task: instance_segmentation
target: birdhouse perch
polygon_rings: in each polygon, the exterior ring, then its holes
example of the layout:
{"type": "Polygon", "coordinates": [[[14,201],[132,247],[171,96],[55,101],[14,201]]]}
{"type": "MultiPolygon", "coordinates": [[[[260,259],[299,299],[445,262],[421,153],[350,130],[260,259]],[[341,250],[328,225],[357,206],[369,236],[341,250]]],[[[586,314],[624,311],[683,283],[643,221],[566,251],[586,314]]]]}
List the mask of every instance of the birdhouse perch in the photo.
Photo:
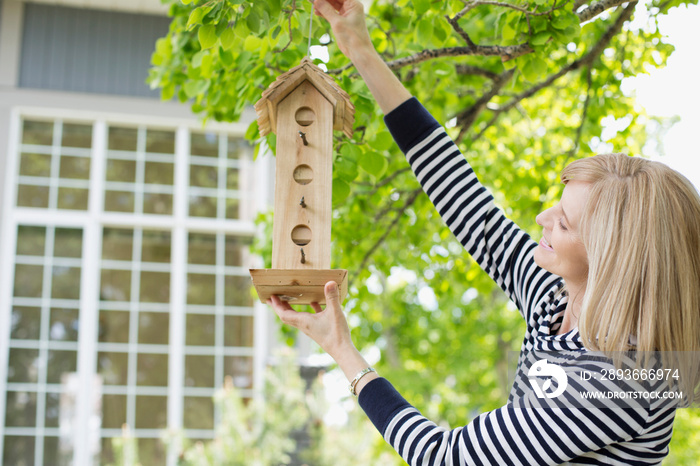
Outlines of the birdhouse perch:
{"type": "Polygon", "coordinates": [[[338,282],[342,302],[347,293],[347,269],[330,270],[331,250],[333,130],[341,130],[350,138],[354,121],[354,108],[347,93],[340,89],[335,82],[308,58],[304,58],[300,65],[279,76],[255,105],[261,136],[273,131],[277,136],[277,142],[272,261],[272,269],[251,269],[250,273],[260,299],[263,303],[272,295],[277,295],[295,304],[325,303],[324,286],[329,280],[338,282]]]}

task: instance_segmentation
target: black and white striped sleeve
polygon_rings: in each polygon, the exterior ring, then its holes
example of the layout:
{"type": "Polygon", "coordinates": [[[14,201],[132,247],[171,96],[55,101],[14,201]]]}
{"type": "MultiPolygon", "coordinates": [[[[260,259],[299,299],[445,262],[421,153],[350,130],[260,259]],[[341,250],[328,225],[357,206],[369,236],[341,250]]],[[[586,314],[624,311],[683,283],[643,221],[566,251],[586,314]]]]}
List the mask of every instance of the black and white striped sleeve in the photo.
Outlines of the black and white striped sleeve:
{"type": "Polygon", "coordinates": [[[508,295],[528,320],[530,310],[551,288],[558,278],[540,268],[534,263],[533,252],[537,245],[527,234],[505,216],[495,204],[493,197],[480,182],[466,159],[441,126],[416,99],[411,98],[385,116],[385,121],[394,138],[405,155],[418,180],[441,216],[455,236],[471,255],[508,295]]]}
{"type": "Polygon", "coordinates": [[[360,393],[359,403],[382,436],[409,465],[556,465],[571,462],[575,464],[609,464],[642,465],[659,464],[668,451],[667,446],[671,434],[674,411],[672,407],[657,410],[656,419],[650,420],[649,412],[644,409],[601,409],[543,408],[510,403],[498,409],[481,414],[465,426],[452,429],[437,425],[426,418],[403,398],[386,379],[378,378],[367,384],[360,393]],[[648,434],[659,438],[646,444],[640,433],[650,421],[660,426],[648,434]]]}

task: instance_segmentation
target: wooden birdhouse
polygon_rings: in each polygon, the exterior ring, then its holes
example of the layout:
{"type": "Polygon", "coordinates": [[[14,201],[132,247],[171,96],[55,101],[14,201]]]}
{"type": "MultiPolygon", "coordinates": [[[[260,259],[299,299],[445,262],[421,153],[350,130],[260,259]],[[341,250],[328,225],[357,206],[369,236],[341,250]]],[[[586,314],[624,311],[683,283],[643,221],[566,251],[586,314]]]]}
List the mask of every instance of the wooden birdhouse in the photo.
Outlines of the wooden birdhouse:
{"type": "Polygon", "coordinates": [[[298,66],[279,76],[255,105],[260,133],[264,136],[271,131],[277,135],[275,195],[273,233],[272,269],[250,269],[254,285],[261,301],[265,302],[272,295],[277,295],[294,304],[325,303],[324,286],[329,280],[338,283],[342,302],[347,294],[347,270],[341,269],[331,270],[332,172],[333,148],[333,130],[341,130],[350,138],[354,121],[354,108],[347,93],[338,87],[334,80],[308,58],[304,58],[298,66]]]}

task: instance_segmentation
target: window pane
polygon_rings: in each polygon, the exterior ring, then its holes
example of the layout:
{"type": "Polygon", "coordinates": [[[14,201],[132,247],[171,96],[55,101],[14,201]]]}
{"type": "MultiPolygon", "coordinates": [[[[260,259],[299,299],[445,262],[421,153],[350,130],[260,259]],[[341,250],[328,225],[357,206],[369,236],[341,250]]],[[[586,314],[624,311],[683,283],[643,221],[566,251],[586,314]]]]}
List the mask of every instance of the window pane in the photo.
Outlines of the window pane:
{"type": "Polygon", "coordinates": [[[146,386],[167,386],[168,382],[168,354],[157,354],[139,353],[137,359],[137,385],[146,386]]]}
{"type": "Polygon", "coordinates": [[[169,232],[163,231],[143,231],[142,242],[142,262],[148,262],[169,263],[171,254],[171,236],[169,232]]]}
{"type": "Polygon", "coordinates": [[[90,148],[92,144],[92,125],[68,124],[67,123],[63,125],[62,140],[62,146],[67,147],[71,147],[90,148]]]}
{"type": "Polygon", "coordinates": [[[73,464],[72,443],[71,439],[60,439],[57,437],[44,437],[44,466],[69,466],[73,464]]]}
{"type": "Polygon", "coordinates": [[[15,269],[15,276],[14,297],[41,297],[43,278],[43,266],[20,264],[16,264],[15,269]]]}
{"type": "Polygon", "coordinates": [[[98,341],[101,342],[127,343],[129,336],[129,319],[130,313],[127,311],[109,311],[101,310],[99,318],[98,341]]]}
{"type": "Polygon", "coordinates": [[[102,398],[102,428],[121,428],[126,421],[127,399],[126,395],[115,395],[105,394],[102,398]]]}
{"type": "Polygon", "coordinates": [[[131,297],[131,272],[127,270],[114,270],[105,269],[101,271],[100,299],[106,301],[130,301],[131,297]]]}
{"type": "Polygon", "coordinates": [[[39,360],[39,352],[35,349],[11,348],[9,354],[8,374],[7,381],[21,383],[36,383],[38,379],[38,372],[40,367],[39,360]]]}
{"type": "Polygon", "coordinates": [[[107,385],[126,385],[127,381],[128,367],[128,353],[99,352],[97,360],[97,371],[103,378],[104,383],[107,385]]]}
{"type": "Polygon", "coordinates": [[[111,438],[102,438],[100,442],[101,447],[100,454],[100,464],[105,464],[112,465],[116,460],[114,452],[114,447],[111,438]]]}
{"type": "Polygon", "coordinates": [[[199,264],[216,265],[216,235],[189,233],[188,250],[188,262],[191,264],[199,264]]]}
{"type": "Polygon", "coordinates": [[[167,303],[170,299],[170,272],[144,272],[141,273],[140,302],[154,302],[167,303]]]}
{"type": "Polygon", "coordinates": [[[183,427],[186,429],[214,429],[214,405],[212,397],[185,397],[184,400],[183,427]]]}
{"type": "Polygon", "coordinates": [[[240,201],[237,199],[226,199],[226,219],[240,219],[240,201]]]}
{"type": "Polygon", "coordinates": [[[244,253],[250,245],[251,241],[250,239],[233,236],[227,236],[226,239],[225,266],[242,266],[244,261],[243,262],[244,253]]]}
{"type": "Polygon", "coordinates": [[[47,393],[46,396],[45,421],[45,427],[59,427],[60,409],[60,393],[47,393]]]}
{"type": "Polygon", "coordinates": [[[77,351],[67,351],[49,350],[48,354],[47,373],[47,383],[51,383],[60,384],[64,374],[75,373],[77,369],[77,351]]]}
{"type": "Polygon", "coordinates": [[[53,138],[53,130],[54,126],[53,122],[48,122],[25,120],[23,125],[22,144],[30,144],[51,146],[53,138]]]}
{"type": "Polygon", "coordinates": [[[216,218],[217,214],[217,197],[190,196],[190,207],[189,214],[190,216],[201,217],[216,218]]]}
{"type": "Polygon", "coordinates": [[[173,185],[174,167],[173,163],[145,162],[145,183],[150,184],[169,185],[173,185]]]}
{"type": "Polygon", "coordinates": [[[42,256],[44,255],[46,235],[46,227],[41,227],[27,226],[19,225],[17,233],[17,255],[23,255],[42,256]]]}
{"type": "Polygon", "coordinates": [[[187,314],[186,319],[186,345],[191,346],[213,346],[215,343],[215,335],[216,323],[214,315],[191,314],[187,314]]]}
{"type": "MultiPolygon", "coordinates": [[[[159,439],[143,438],[139,438],[137,442],[138,446],[139,458],[141,464],[148,465],[166,465],[166,450],[163,442],[159,439]]],[[[161,422],[157,428],[163,428],[167,426],[161,422]]],[[[139,427],[138,420],[137,421],[137,428],[139,427]]],[[[137,410],[137,420],[138,418],[138,408],[137,410]]]]}
{"type": "Polygon", "coordinates": [[[72,188],[60,187],[58,191],[58,200],[57,205],[58,209],[73,210],[87,210],[88,206],[88,190],[80,188],[72,188]]]}
{"type": "Polygon", "coordinates": [[[171,194],[145,193],[144,198],[143,213],[147,214],[166,215],[172,214],[172,207],[173,197],[171,194]]]}
{"type": "MultiPolygon", "coordinates": [[[[163,396],[136,396],[136,411],[135,428],[141,428],[159,429],[167,427],[167,397],[163,396]]],[[[142,451],[139,451],[139,458],[143,461],[142,451]]],[[[157,464],[155,463],[145,462],[142,464],[157,464]]]]}
{"type": "Polygon", "coordinates": [[[214,133],[191,133],[191,155],[214,157],[218,157],[218,149],[219,145],[218,140],[218,135],[214,133]]]}
{"type": "Polygon", "coordinates": [[[252,306],[253,303],[251,295],[251,281],[249,277],[233,276],[227,276],[225,279],[225,305],[230,306],[252,306]]]}
{"type": "Polygon", "coordinates": [[[241,388],[252,388],[253,382],[253,362],[251,357],[245,357],[233,356],[224,358],[224,372],[226,376],[231,376],[234,386],[241,388]]]}
{"type": "Polygon", "coordinates": [[[134,192],[118,191],[105,191],[105,211],[124,212],[134,212],[134,192]]]}
{"type": "Polygon", "coordinates": [[[82,229],[55,228],[54,257],[67,257],[78,258],[82,257],[82,229]]]}
{"type": "Polygon", "coordinates": [[[254,321],[252,316],[225,316],[224,321],[224,343],[226,346],[247,347],[252,347],[254,343],[254,321]]]}
{"type": "Polygon", "coordinates": [[[33,466],[35,462],[34,450],[35,438],[28,436],[11,436],[9,435],[4,437],[4,445],[3,464],[17,466],[33,466]]]}
{"type": "Polygon", "coordinates": [[[70,341],[78,341],[79,319],[79,309],[69,309],[55,308],[51,310],[49,335],[51,340],[70,341]]]}
{"type": "Polygon", "coordinates": [[[187,303],[191,304],[214,305],[216,302],[216,296],[215,275],[200,274],[194,274],[190,273],[188,276],[187,303]]]}
{"type": "Polygon", "coordinates": [[[106,174],[106,181],[125,182],[135,182],[136,162],[129,160],[122,160],[110,159],[107,161],[106,174]]]}
{"type": "Polygon", "coordinates": [[[135,208],[136,196],[134,192],[130,191],[105,191],[105,197],[106,195],[104,211],[109,212],[118,212],[131,213],[135,212],[135,208]]]}
{"type": "Polygon", "coordinates": [[[78,157],[62,155],[60,159],[60,170],[59,174],[60,178],[89,180],[90,171],[90,159],[86,157],[78,157]]]}
{"type": "Polygon", "coordinates": [[[49,188],[45,186],[38,186],[24,185],[20,184],[18,187],[18,192],[17,203],[18,207],[48,208],[49,188]]]}
{"type": "MultiPolygon", "coordinates": [[[[11,427],[31,427],[36,425],[36,416],[37,394],[32,392],[17,392],[7,391],[6,420],[6,426],[11,427]]],[[[7,451],[7,442],[4,447],[7,451]]],[[[3,464],[16,464],[6,462],[3,464]]]]}
{"type": "Polygon", "coordinates": [[[151,312],[142,312],[139,313],[139,325],[138,342],[146,344],[162,344],[167,345],[169,340],[169,314],[165,313],[151,312]]]}
{"type": "Polygon", "coordinates": [[[40,308],[30,307],[14,307],[12,311],[11,326],[11,339],[32,339],[37,340],[40,336],[41,310],[40,308]]]}
{"type": "Polygon", "coordinates": [[[252,151],[252,147],[250,145],[246,140],[239,137],[229,137],[227,143],[228,159],[240,159],[252,151]]]}
{"type": "Polygon", "coordinates": [[[202,387],[214,387],[215,365],[215,356],[199,355],[185,355],[185,386],[202,387]]]}
{"type": "Polygon", "coordinates": [[[148,130],[146,137],[146,151],[155,153],[174,154],[175,133],[171,131],[148,130]]]}
{"type": "Polygon", "coordinates": [[[103,232],[102,251],[102,258],[105,259],[129,261],[132,259],[133,235],[133,231],[131,230],[110,228],[105,228],[103,232]]]}
{"type": "Polygon", "coordinates": [[[135,151],[137,148],[137,141],[138,133],[136,128],[109,127],[108,136],[108,149],[112,150],[135,151]]]}
{"type": "Polygon", "coordinates": [[[190,165],[190,186],[210,188],[217,188],[218,184],[218,171],[217,167],[194,165],[190,165]]]}
{"type": "Polygon", "coordinates": [[[52,288],[51,297],[55,299],[80,299],[80,287],[81,269],[77,267],[54,266],[52,270],[52,288]]]}
{"type": "Polygon", "coordinates": [[[229,168],[227,172],[227,189],[234,190],[239,190],[239,170],[236,168],[229,168]]]}
{"type": "Polygon", "coordinates": [[[51,172],[51,160],[52,158],[50,154],[22,153],[20,161],[20,175],[26,176],[49,177],[51,172]]]}

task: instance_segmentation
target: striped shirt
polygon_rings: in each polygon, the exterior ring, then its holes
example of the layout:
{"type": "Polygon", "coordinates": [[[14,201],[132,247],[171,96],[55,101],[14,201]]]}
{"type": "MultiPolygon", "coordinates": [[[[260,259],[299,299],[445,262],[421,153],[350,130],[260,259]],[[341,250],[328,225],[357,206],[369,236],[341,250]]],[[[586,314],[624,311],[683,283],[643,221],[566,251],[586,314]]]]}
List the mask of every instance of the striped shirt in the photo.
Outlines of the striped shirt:
{"type": "MultiPolygon", "coordinates": [[[[411,465],[465,464],[516,465],[588,464],[648,465],[659,464],[668,453],[676,404],[667,400],[627,401],[623,409],[604,404],[578,406],[569,395],[570,389],[606,389],[605,382],[576,378],[582,367],[592,367],[600,372],[608,363],[589,358],[576,329],[557,336],[568,298],[561,279],[536,265],[532,256],[537,244],[495,206],[493,197],[481,184],[463,155],[441,126],[413,97],[387,115],[385,121],[423,188],[452,232],[468,252],[516,304],[527,324],[515,381],[506,404],[501,408],[481,414],[465,426],[449,429],[437,425],[424,417],[400,395],[386,379],[378,378],[367,384],[360,393],[359,403],[387,442],[411,465]],[[558,405],[543,405],[533,392],[529,371],[537,359],[547,359],[545,353],[554,354],[558,363],[569,376],[567,390],[558,405]]],[[[627,390],[644,388],[630,382],[627,390]]]]}

